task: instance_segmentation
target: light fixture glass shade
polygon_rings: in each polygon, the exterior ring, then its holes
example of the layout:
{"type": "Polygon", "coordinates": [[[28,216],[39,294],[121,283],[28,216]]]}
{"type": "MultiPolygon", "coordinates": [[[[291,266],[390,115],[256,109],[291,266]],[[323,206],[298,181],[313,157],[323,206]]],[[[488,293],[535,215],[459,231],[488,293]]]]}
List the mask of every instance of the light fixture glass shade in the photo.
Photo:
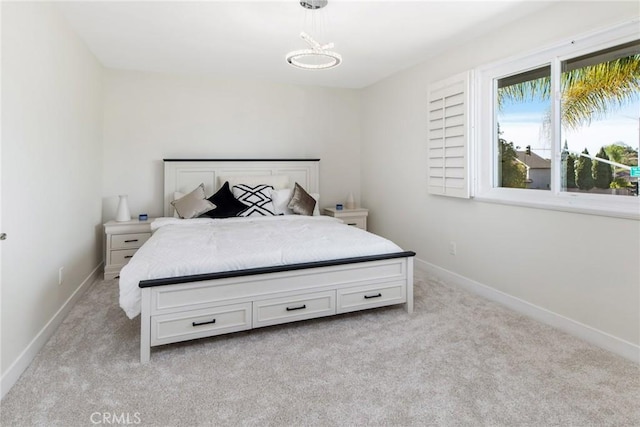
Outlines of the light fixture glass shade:
{"type": "Polygon", "coordinates": [[[342,62],[342,58],[340,54],[330,51],[317,51],[310,49],[304,49],[290,52],[286,55],[287,62],[293,66],[304,69],[326,69],[336,67],[342,62]]]}
{"type": "Polygon", "coordinates": [[[119,195],[119,201],[115,220],[118,222],[131,221],[131,216],[128,204],[128,195],[119,195]]]}
{"type": "Polygon", "coordinates": [[[290,52],[286,55],[286,59],[289,64],[298,68],[314,70],[327,69],[335,67],[341,64],[342,60],[342,56],[335,52],[327,50],[333,47],[333,43],[322,45],[316,41],[306,33],[302,32],[299,36],[310,45],[311,49],[303,49],[290,52]]]}

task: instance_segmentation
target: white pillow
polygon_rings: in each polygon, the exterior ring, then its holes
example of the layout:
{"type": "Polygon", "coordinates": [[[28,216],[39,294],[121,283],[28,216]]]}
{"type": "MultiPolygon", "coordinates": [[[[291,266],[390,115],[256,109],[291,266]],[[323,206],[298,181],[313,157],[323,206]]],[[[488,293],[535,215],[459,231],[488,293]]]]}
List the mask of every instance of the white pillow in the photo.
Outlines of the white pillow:
{"type": "MultiPolygon", "coordinates": [[[[288,208],[288,204],[290,201],[293,193],[292,189],[287,188],[287,189],[276,190],[272,190],[271,195],[276,215],[290,215],[295,213],[292,210],[288,208]]],[[[308,193],[316,200],[316,204],[313,212],[313,216],[317,216],[320,215],[319,204],[319,193],[308,193]]]]}
{"type": "Polygon", "coordinates": [[[316,204],[314,208],[313,215],[313,216],[317,216],[320,215],[319,204],[320,203],[319,200],[320,196],[319,193],[309,193],[311,197],[312,197],[316,200],[316,204]]]}
{"type": "Polygon", "coordinates": [[[246,176],[218,176],[218,187],[224,186],[225,181],[229,181],[229,188],[233,188],[234,186],[242,184],[254,187],[261,184],[272,186],[277,190],[291,187],[289,177],[285,175],[248,175],[246,176]]]}
{"type": "Polygon", "coordinates": [[[275,215],[289,215],[294,214],[292,210],[288,208],[288,204],[292,196],[292,189],[283,189],[279,190],[271,190],[271,196],[274,207],[275,215]]]}

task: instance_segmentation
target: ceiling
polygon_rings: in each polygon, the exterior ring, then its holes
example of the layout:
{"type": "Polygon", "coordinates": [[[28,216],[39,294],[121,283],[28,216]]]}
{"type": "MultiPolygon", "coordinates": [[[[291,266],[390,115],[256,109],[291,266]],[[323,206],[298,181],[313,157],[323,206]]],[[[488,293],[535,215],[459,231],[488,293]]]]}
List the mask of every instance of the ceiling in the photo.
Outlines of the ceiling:
{"type": "Polygon", "coordinates": [[[106,1],[102,2],[84,1],[55,3],[71,26],[105,67],[120,69],[249,78],[278,82],[348,88],[361,88],[425,60],[432,56],[547,6],[549,2],[517,0],[487,1],[371,1],[330,0],[325,8],[313,12],[300,6],[298,0],[264,1],[106,1]],[[303,30],[322,43],[334,42],[336,51],[342,55],[344,61],[339,67],[328,70],[301,70],[288,65],[285,58],[287,52],[308,47],[298,34],[303,30]]]}

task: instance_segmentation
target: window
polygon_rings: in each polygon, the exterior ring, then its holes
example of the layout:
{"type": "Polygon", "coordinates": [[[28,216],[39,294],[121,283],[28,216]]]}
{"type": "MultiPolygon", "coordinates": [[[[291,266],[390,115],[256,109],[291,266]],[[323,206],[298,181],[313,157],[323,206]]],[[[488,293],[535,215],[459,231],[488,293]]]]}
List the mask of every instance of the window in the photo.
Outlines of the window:
{"type": "Polygon", "coordinates": [[[548,127],[551,104],[549,97],[550,66],[546,66],[496,80],[495,99],[498,105],[496,118],[497,132],[496,144],[497,164],[496,172],[498,176],[497,185],[500,187],[549,190],[551,182],[551,141],[548,127]]]}
{"type": "Polygon", "coordinates": [[[585,193],[592,191],[618,195],[638,197],[638,180],[630,176],[631,166],[638,166],[638,151],[640,114],[640,41],[634,41],[561,62],[561,100],[560,111],[562,155],[561,191],[575,191],[585,193]]]}
{"type": "Polygon", "coordinates": [[[476,148],[476,197],[483,200],[640,219],[637,170],[640,139],[640,46],[636,24],[630,24],[596,35],[568,42],[540,52],[481,68],[477,73],[476,148]]]}

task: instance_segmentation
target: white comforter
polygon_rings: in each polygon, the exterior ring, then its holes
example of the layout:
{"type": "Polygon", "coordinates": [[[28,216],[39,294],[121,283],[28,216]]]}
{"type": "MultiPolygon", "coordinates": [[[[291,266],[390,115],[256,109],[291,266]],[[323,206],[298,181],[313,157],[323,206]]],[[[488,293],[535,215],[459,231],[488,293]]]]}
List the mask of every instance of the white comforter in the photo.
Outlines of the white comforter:
{"type": "Polygon", "coordinates": [[[271,217],[215,219],[193,219],[159,218],[151,224],[153,235],[136,253],[120,274],[120,305],[130,319],[140,314],[141,291],[138,285],[141,280],[154,279],[291,264],[399,252],[403,250],[387,239],[344,224],[340,220],[325,216],[312,216],[287,215],[271,217]]]}

